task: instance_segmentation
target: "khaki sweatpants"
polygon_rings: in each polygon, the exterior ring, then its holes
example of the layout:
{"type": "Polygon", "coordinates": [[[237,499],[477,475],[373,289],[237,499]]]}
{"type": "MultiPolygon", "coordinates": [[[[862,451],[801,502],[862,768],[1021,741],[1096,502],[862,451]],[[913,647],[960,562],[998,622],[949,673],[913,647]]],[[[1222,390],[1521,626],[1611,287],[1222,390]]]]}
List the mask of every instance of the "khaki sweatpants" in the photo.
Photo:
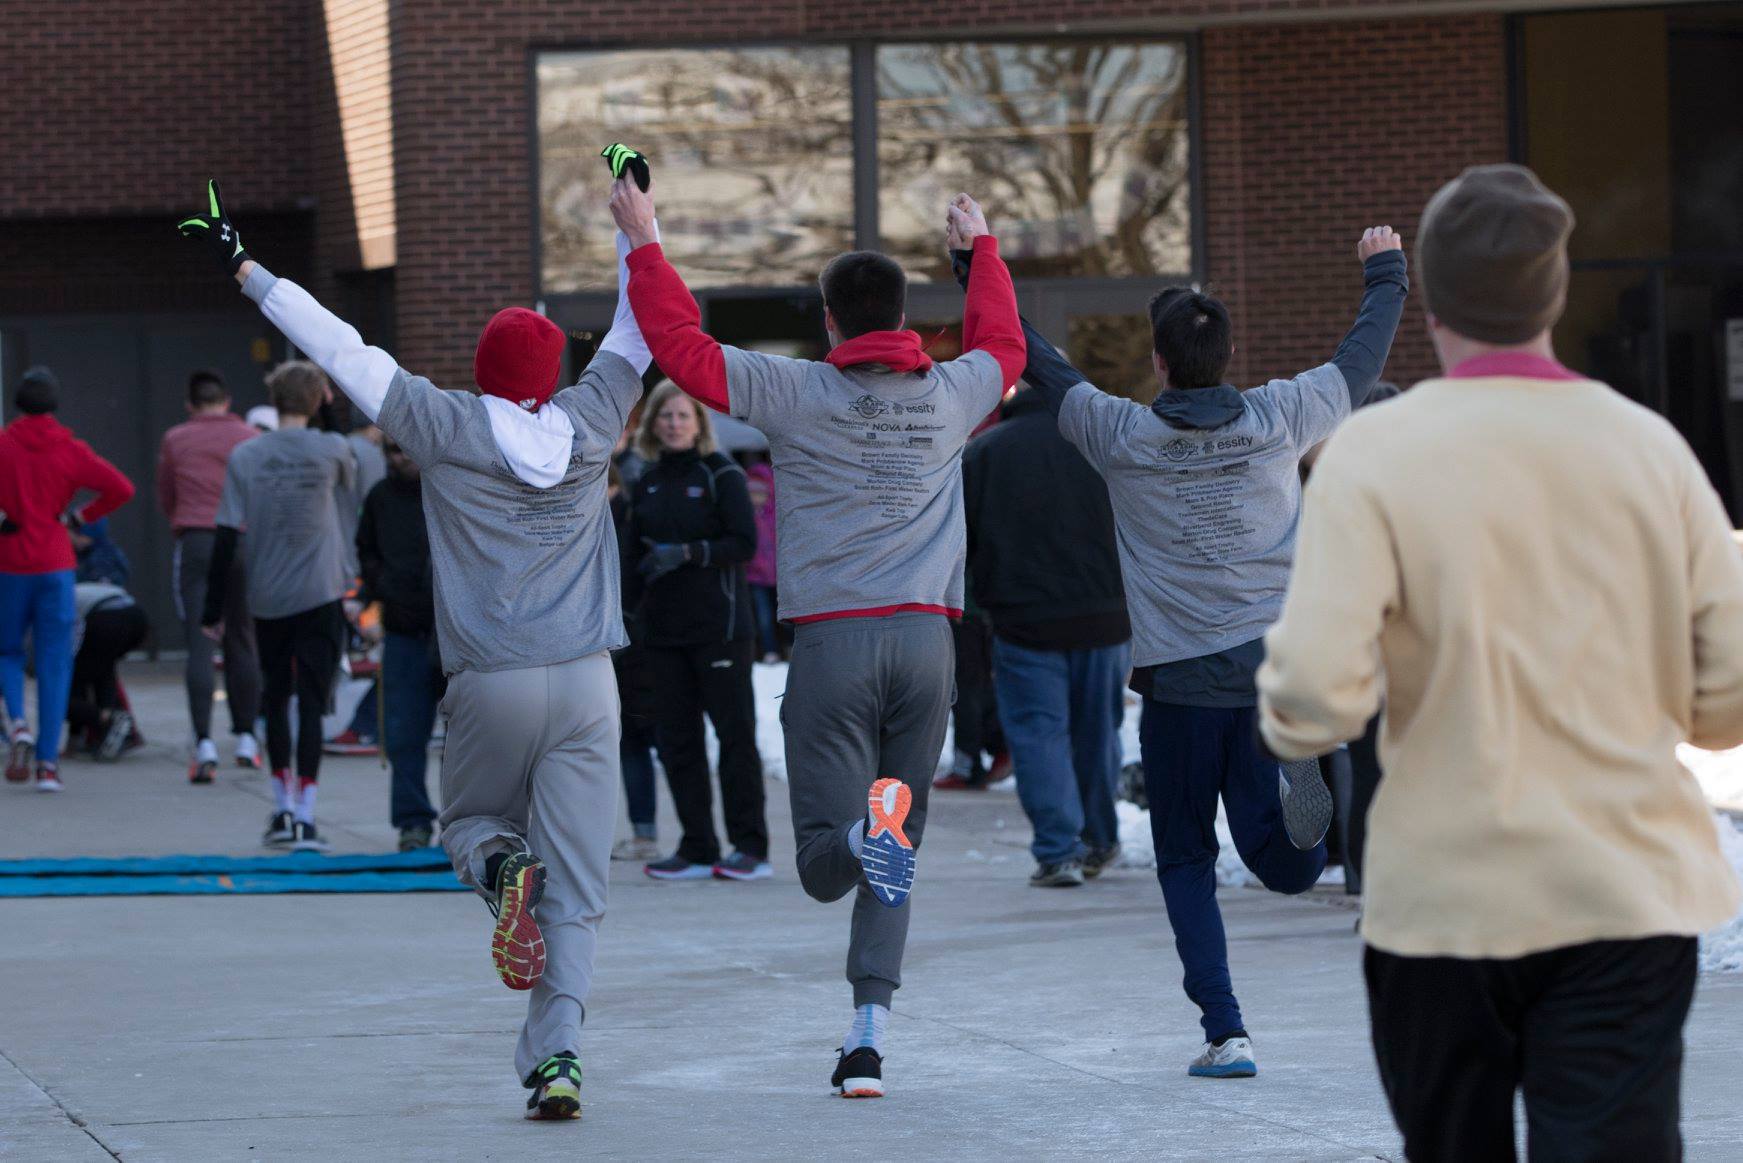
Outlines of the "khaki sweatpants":
{"type": "Polygon", "coordinates": [[[610,656],[603,652],[560,664],[496,672],[462,671],[451,678],[442,706],[448,725],[441,777],[441,841],[462,881],[481,892],[486,860],[494,852],[528,850],[547,865],[547,885],[535,915],[545,940],[547,960],[542,980],[529,994],[528,1015],[516,1049],[516,1070],[523,1080],[548,1057],[563,1050],[577,1051],[592,974],[598,925],[604,912],[619,791],[619,700],[610,656]]]}

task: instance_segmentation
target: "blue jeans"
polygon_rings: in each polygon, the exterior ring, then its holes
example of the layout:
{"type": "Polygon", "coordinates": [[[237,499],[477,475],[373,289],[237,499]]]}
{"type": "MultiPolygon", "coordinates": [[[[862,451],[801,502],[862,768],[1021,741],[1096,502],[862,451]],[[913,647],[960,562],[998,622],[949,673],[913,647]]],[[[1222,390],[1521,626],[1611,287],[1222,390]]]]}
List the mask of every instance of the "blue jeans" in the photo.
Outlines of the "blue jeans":
{"type": "Polygon", "coordinates": [[[426,788],[428,746],[445,683],[429,637],[389,632],[385,634],[381,680],[384,717],[385,750],[392,770],[390,811],[395,828],[430,827],[437,817],[426,788]]]}
{"type": "Polygon", "coordinates": [[[0,574],[0,687],[9,717],[18,725],[25,723],[23,639],[27,628],[32,634],[34,664],[38,685],[38,729],[36,733],[36,754],[40,764],[57,764],[70,690],[73,658],[72,641],[75,623],[74,572],[68,570],[36,574],[0,574]]]}
{"type": "Polygon", "coordinates": [[[1119,729],[1123,713],[1122,687],[1130,656],[1129,644],[1089,650],[1045,651],[1025,648],[994,637],[993,669],[999,716],[1015,769],[1020,800],[1033,828],[1032,856],[1040,864],[1080,857],[1088,849],[1106,849],[1118,840],[1118,826],[1115,806],[1120,765],[1119,729]]]}
{"type": "Polygon", "coordinates": [[[620,764],[628,814],[635,837],[651,839],[657,837],[657,802],[653,756],[654,730],[651,724],[631,715],[622,719],[622,732],[620,740],[620,764]]]}
{"type": "Polygon", "coordinates": [[[1207,1041],[1245,1028],[1229,974],[1225,933],[1216,898],[1215,864],[1219,846],[1214,826],[1220,792],[1236,848],[1245,864],[1269,890],[1296,895],[1312,887],[1327,864],[1324,842],[1307,852],[1296,849],[1288,839],[1281,817],[1278,763],[1265,757],[1258,745],[1256,708],[1197,708],[1145,700],[1141,725],[1142,754],[1159,878],[1184,973],[1184,991],[1200,1009],[1207,1041]]]}
{"type": "Polygon", "coordinates": [[[758,657],[779,652],[779,640],[777,632],[777,605],[775,588],[751,584],[750,589],[757,626],[758,657]]]}

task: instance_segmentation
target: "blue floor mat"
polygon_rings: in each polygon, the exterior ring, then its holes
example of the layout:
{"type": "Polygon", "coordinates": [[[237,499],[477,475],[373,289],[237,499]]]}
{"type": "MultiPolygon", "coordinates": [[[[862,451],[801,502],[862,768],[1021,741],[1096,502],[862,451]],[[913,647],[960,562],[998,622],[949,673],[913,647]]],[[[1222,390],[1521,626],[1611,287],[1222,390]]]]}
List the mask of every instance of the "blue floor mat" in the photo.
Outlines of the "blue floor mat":
{"type": "Polygon", "coordinates": [[[0,861],[0,897],[151,895],[208,895],[347,892],[366,893],[466,891],[440,849],[422,849],[415,852],[329,856],[311,853],[256,857],[182,855],[161,857],[87,858],[0,861]]]}

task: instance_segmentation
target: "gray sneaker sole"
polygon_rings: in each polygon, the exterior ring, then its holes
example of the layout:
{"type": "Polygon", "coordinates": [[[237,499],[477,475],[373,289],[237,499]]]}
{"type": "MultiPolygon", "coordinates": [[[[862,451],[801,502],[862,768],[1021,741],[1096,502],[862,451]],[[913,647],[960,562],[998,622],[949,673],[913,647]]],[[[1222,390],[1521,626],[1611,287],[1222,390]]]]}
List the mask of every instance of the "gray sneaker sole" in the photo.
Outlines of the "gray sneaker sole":
{"type": "Polygon", "coordinates": [[[1324,839],[1329,829],[1333,814],[1333,803],[1331,793],[1322,776],[1316,759],[1282,763],[1279,781],[1280,796],[1284,824],[1291,843],[1300,850],[1311,850],[1324,839]]]}

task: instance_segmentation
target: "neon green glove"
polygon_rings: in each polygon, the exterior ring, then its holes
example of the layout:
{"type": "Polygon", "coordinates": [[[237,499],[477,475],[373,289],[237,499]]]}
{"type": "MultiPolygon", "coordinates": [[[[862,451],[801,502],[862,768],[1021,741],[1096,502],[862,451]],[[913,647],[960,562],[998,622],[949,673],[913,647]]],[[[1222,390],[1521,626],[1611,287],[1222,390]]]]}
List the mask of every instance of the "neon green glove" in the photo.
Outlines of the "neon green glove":
{"type": "Polygon", "coordinates": [[[209,248],[223,269],[233,275],[250,257],[244,249],[238,231],[223,209],[218,182],[214,179],[208,182],[208,212],[190,217],[177,224],[182,236],[199,242],[209,248]]]}
{"type": "Polygon", "coordinates": [[[614,143],[601,151],[601,156],[605,158],[614,179],[622,179],[628,173],[644,193],[648,191],[651,180],[651,173],[646,156],[622,143],[614,143]]]}

